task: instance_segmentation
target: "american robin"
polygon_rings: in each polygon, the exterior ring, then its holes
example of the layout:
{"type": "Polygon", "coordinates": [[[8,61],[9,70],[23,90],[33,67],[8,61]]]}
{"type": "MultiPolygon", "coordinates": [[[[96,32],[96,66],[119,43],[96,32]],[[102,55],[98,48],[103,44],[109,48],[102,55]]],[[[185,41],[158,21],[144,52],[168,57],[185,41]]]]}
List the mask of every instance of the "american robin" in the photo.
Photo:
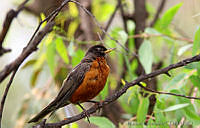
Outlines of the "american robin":
{"type": "Polygon", "coordinates": [[[114,49],[106,49],[104,46],[100,45],[96,45],[89,48],[84,57],[78,65],[69,73],[67,77],[64,81],[62,86],[58,94],[55,99],[38,114],[27,123],[36,122],[38,121],[47,115],[52,112],[54,112],[58,109],[67,105],[71,103],[74,104],[79,104],[80,106],[80,103],[88,101],[97,96],[104,87],[109,73],[110,68],[107,64],[105,57],[107,53],[111,52],[114,49]]]}

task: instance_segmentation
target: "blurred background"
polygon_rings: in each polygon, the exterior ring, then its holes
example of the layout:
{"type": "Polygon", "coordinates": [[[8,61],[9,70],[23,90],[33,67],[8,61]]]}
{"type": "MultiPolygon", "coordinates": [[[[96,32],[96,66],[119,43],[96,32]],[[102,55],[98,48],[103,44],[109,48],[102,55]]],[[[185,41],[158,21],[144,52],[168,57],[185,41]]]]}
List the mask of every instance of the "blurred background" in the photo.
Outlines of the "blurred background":
{"type": "MultiPolygon", "coordinates": [[[[87,15],[84,11],[73,3],[69,3],[56,18],[56,25],[53,31],[46,36],[39,45],[39,49],[26,59],[17,73],[7,98],[3,115],[2,128],[12,128],[31,127],[31,125],[26,123],[34,114],[36,114],[52,100],[56,95],[69,71],[79,63],[88,47],[100,43],[98,33],[100,34],[107,48],[112,48],[116,46],[117,50],[109,55],[107,59],[111,68],[111,72],[106,85],[100,95],[95,98],[95,100],[102,100],[111,95],[116,91],[123,87],[125,81],[131,81],[135,79],[140,75],[149,73],[155,70],[162,68],[186,58],[199,53],[200,43],[199,37],[200,9],[200,1],[196,0],[178,0],[174,1],[170,0],[117,0],[85,0],[79,2],[92,13],[107,32],[130,50],[127,52],[115,42],[108,37],[100,30],[91,17],[87,15]],[[132,53],[136,53],[138,57],[133,56],[132,53]],[[158,17],[153,21],[157,13],[158,17]],[[197,45],[193,46],[193,40],[197,45]],[[163,1],[163,7],[160,6],[163,1]],[[161,10],[156,10],[161,7],[161,10]]],[[[166,122],[162,127],[172,127],[183,126],[180,122],[185,122],[184,127],[200,127],[200,102],[197,100],[191,100],[174,96],[162,95],[156,95],[152,93],[148,93],[137,86],[133,86],[126,93],[113,103],[105,107],[99,112],[90,117],[92,124],[88,124],[87,120],[83,119],[65,127],[81,128],[88,127],[118,127],[123,128],[134,127],[133,122],[142,122],[151,127],[150,123],[157,123],[166,122]],[[177,125],[169,122],[174,122],[178,122],[177,125]]],[[[14,19],[4,42],[4,47],[12,49],[12,52],[6,54],[0,57],[0,70],[19,56],[22,50],[27,44],[40,21],[47,16],[62,3],[62,0],[30,0],[26,5],[25,9],[14,19]]],[[[170,71],[171,77],[165,75],[161,75],[155,79],[145,80],[143,84],[151,89],[161,91],[170,92],[199,97],[200,81],[198,62],[188,66],[170,71]]],[[[2,29],[3,23],[7,13],[10,9],[16,9],[23,0],[2,0],[0,6],[0,30],[2,29]]],[[[61,109],[47,121],[54,122],[62,120],[66,117],[64,110],[61,109]]],[[[0,90],[0,96],[1,98],[9,78],[8,78],[1,83],[0,90]]],[[[72,114],[77,114],[81,112],[81,108],[71,105],[72,114]]],[[[87,109],[92,104],[83,104],[87,109]]]]}

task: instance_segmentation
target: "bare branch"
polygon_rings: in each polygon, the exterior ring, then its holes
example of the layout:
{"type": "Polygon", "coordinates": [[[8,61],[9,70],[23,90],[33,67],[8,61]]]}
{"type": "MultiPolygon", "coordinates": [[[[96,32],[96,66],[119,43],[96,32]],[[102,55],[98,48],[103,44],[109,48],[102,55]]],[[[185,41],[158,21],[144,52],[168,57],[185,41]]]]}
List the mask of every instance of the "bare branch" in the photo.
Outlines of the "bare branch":
{"type": "Polygon", "coordinates": [[[132,36],[127,37],[130,38],[143,38],[158,37],[166,37],[171,38],[175,40],[177,40],[184,41],[189,43],[193,43],[193,40],[188,38],[181,37],[171,36],[173,35],[161,34],[152,34],[146,33],[142,33],[140,34],[136,34],[132,36]]]}
{"type": "Polygon", "coordinates": [[[162,0],[160,3],[160,4],[157,10],[154,18],[150,24],[150,27],[153,27],[157,20],[158,20],[159,16],[163,9],[165,5],[166,1],[167,0],[162,0]]]}
{"type": "MultiPolygon", "coordinates": [[[[107,25],[106,25],[105,29],[106,33],[113,20],[117,11],[119,7],[119,4],[117,4],[114,11],[111,16],[109,20],[108,21],[107,25]]],[[[105,33],[102,33],[101,39],[102,37],[102,40],[105,36],[105,33]]]]}
{"type": "Polygon", "coordinates": [[[10,87],[13,81],[15,75],[18,69],[18,66],[13,72],[13,73],[10,79],[8,84],[7,85],[2,98],[0,106],[0,128],[1,128],[1,124],[3,111],[5,103],[6,98],[10,87]]]}
{"type": "Polygon", "coordinates": [[[170,93],[166,92],[163,92],[152,90],[148,88],[143,86],[142,84],[138,83],[137,85],[144,89],[144,90],[155,93],[159,94],[163,94],[170,95],[177,96],[190,99],[196,99],[200,100],[200,98],[196,97],[187,96],[179,94],[170,93]]]}
{"type": "Polygon", "coordinates": [[[25,4],[30,0],[26,0],[18,6],[17,10],[11,9],[7,14],[3,24],[3,28],[0,34],[0,56],[3,55],[3,54],[11,51],[11,49],[7,49],[3,48],[3,42],[6,36],[12,22],[15,17],[17,17],[17,16],[22,9],[23,11],[25,4]]]}
{"type": "Polygon", "coordinates": [[[58,14],[61,10],[69,1],[70,0],[65,0],[57,9],[48,16],[47,17],[45,20],[41,21],[34,33],[26,47],[25,46],[21,54],[13,61],[4,68],[0,73],[0,83],[13,71],[22,64],[23,61],[32,53],[37,50],[37,47],[41,41],[47,33],[51,32],[54,25],[54,21],[53,21],[58,14]],[[41,30],[39,32],[39,29],[42,23],[44,23],[44,21],[46,21],[49,20],[45,27],[41,30]]]}
{"type": "MultiPolygon", "coordinates": [[[[138,78],[131,82],[127,82],[124,87],[111,96],[107,98],[102,102],[101,102],[98,104],[93,106],[89,109],[87,111],[88,114],[91,114],[95,112],[99,109],[106,105],[111,103],[112,102],[116,100],[122,95],[131,87],[137,85],[141,82],[147,79],[155,77],[162,74],[165,74],[171,70],[174,69],[185,66],[186,65],[191,63],[200,61],[200,54],[193,57],[185,59],[175,64],[172,64],[165,68],[157,70],[149,74],[139,76],[138,78]]],[[[75,116],[71,117],[66,120],[63,120],[59,122],[55,123],[49,123],[45,124],[45,128],[59,127],[76,121],[86,117],[85,113],[87,112],[82,112],[82,113],[75,116]]],[[[200,98],[187,96],[182,95],[178,94],[169,93],[165,93],[165,94],[171,95],[178,96],[191,99],[196,99],[200,100],[200,98]]],[[[164,94],[164,93],[164,92],[160,92],[147,89],[149,88],[144,88],[148,91],[155,92],[155,93],[164,94]]],[[[142,86],[141,86],[142,88],[144,87],[142,86]]],[[[37,126],[40,127],[40,125],[37,126]]]]}
{"type": "Polygon", "coordinates": [[[95,21],[96,25],[100,28],[103,33],[106,33],[104,34],[110,38],[110,39],[114,41],[121,47],[126,51],[130,53],[132,53],[133,56],[137,56],[137,54],[133,52],[131,52],[128,48],[121,44],[118,40],[114,39],[111,35],[107,33],[97,20],[93,14],[82,5],[77,1],[71,0],[68,2],[72,2],[76,4],[82,9],[90,16],[91,16],[91,18],[95,21]]]}

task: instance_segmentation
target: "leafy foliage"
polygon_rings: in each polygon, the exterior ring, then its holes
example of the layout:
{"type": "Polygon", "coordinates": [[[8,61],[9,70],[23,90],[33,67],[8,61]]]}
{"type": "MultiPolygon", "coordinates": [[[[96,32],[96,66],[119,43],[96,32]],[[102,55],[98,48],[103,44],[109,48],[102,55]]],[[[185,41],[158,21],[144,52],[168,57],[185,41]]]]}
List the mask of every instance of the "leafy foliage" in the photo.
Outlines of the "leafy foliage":
{"type": "MultiPolygon", "coordinates": [[[[110,54],[108,58],[111,69],[111,72],[104,89],[96,99],[101,100],[105,99],[116,91],[116,88],[120,88],[124,86],[127,81],[132,81],[138,77],[137,73],[138,67],[141,64],[146,74],[150,73],[155,70],[155,65],[161,62],[162,64],[161,68],[169,65],[190,56],[200,54],[200,29],[199,27],[195,33],[193,44],[175,37],[181,37],[175,29],[171,25],[173,20],[184,3],[179,3],[167,9],[157,21],[154,27],[146,27],[144,31],[139,34],[143,41],[138,50],[135,47],[135,34],[136,25],[132,19],[127,20],[127,34],[122,24],[118,25],[118,18],[110,27],[108,32],[112,37],[120,42],[123,46],[128,48],[129,52],[126,51],[114,41],[107,37],[104,39],[104,45],[109,48],[113,48],[116,47],[116,51],[110,54]],[[132,55],[133,52],[138,53],[137,57],[132,55]]],[[[33,96],[37,102],[36,105],[41,107],[43,104],[47,104],[50,99],[55,96],[57,88],[61,86],[63,81],[74,66],[75,67],[84,56],[85,52],[89,46],[100,43],[99,42],[86,39],[86,35],[92,33],[85,33],[82,29],[84,25],[79,16],[81,10],[74,3],[70,3],[68,9],[59,15],[56,20],[56,26],[53,32],[46,36],[39,46],[39,51],[32,59],[27,61],[22,68],[24,70],[29,70],[31,67],[30,86],[31,90],[25,99],[19,112],[23,112],[19,118],[24,118],[22,114],[27,113],[28,117],[40,110],[28,110],[26,106],[31,107],[33,96]]],[[[183,119],[191,125],[195,127],[200,125],[200,116],[199,118],[200,102],[197,100],[194,101],[174,96],[162,95],[151,93],[148,95],[143,95],[148,93],[136,85],[133,87],[129,88],[127,92],[119,98],[116,102],[118,102],[120,107],[124,111],[119,118],[123,120],[123,122],[114,123],[110,118],[97,116],[91,116],[90,119],[91,123],[96,125],[101,128],[113,128],[118,127],[117,125],[122,128],[131,127],[159,127],[168,128],[171,122],[175,122],[179,124],[183,119]],[[152,105],[149,99],[151,95],[155,95],[156,99],[152,115],[148,115],[148,108],[152,105]],[[132,125],[135,123],[139,123],[139,125],[132,125]]],[[[185,95],[193,95],[196,97],[200,97],[200,69],[199,62],[197,62],[169,72],[171,76],[170,78],[165,75],[160,75],[155,83],[157,90],[167,92],[185,95]]],[[[107,1],[103,0],[94,0],[91,5],[90,10],[102,25],[106,24],[114,11],[116,2],[112,0],[107,1]]],[[[148,21],[152,20],[156,12],[156,8],[147,1],[147,9],[149,13],[148,21]]],[[[121,3],[123,4],[125,13],[132,11],[133,7],[126,0],[121,3]],[[131,7],[130,11],[128,7],[131,7]]],[[[98,27],[92,28],[92,24],[89,29],[95,33],[103,34],[98,27]]],[[[58,114],[53,121],[63,119],[63,114],[58,114]]],[[[73,123],[73,125],[65,127],[75,128],[82,127],[77,125],[77,123],[73,123]]],[[[41,19],[46,18],[42,12],[41,19]]],[[[177,124],[171,124],[171,126],[177,126],[177,124]]],[[[143,85],[147,86],[144,80],[143,85]]],[[[97,35],[93,35],[96,40],[97,35]]]]}

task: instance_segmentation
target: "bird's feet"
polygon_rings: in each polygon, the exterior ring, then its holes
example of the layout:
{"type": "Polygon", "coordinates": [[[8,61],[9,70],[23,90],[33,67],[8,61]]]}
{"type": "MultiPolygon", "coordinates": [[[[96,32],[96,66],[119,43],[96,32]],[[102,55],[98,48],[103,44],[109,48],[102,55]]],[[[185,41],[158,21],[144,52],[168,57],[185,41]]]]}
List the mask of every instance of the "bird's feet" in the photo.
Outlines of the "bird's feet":
{"type": "Polygon", "coordinates": [[[86,109],[79,103],[78,104],[81,109],[82,109],[84,114],[85,114],[88,121],[90,124],[90,120],[89,119],[90,115],[86,109]]]}
{"type": "Polygon", "coordinates": [[[100,110],[99,106],[101,106],[103,102],[103,100],[98,101],[90,100],[89,101],[85,101],[87,102],[94,103],[96,108],[98,108],[98,112],[99,114],[100,110]]]}

